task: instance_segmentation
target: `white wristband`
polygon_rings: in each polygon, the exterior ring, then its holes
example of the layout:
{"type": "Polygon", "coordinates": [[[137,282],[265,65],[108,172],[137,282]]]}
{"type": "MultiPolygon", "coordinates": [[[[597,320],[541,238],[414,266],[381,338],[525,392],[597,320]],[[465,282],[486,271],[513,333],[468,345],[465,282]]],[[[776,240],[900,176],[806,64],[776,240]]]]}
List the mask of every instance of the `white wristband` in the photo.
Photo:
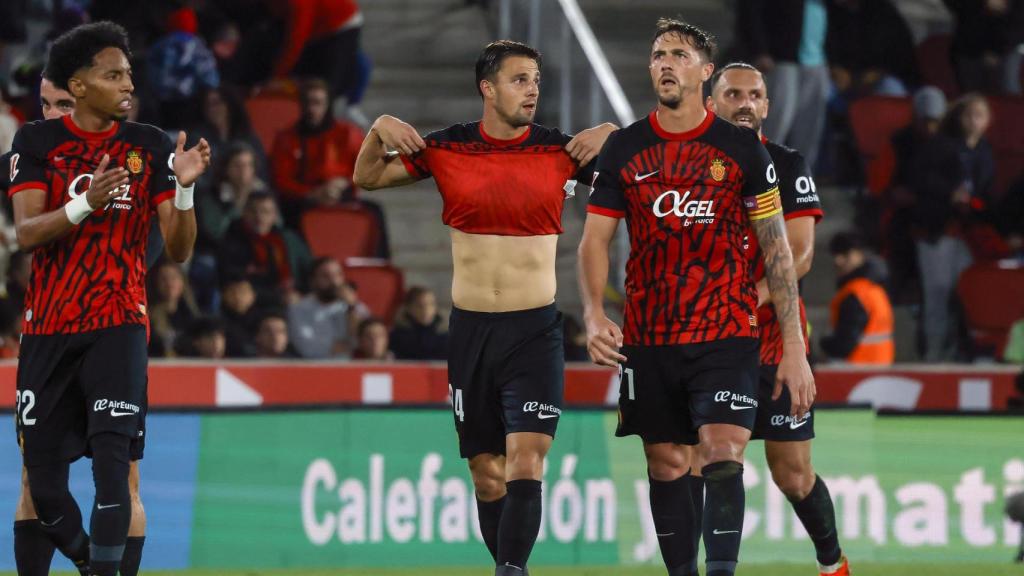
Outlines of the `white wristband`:
{"type": "Polygon", "coordinates": [[[194,205],[193,197],[195,184],[194,183],[186,188],[177,183],[176,184],[176,191],[174,201],[174,205],[178,210],[185,211],[192,209],[194,205]]]}
{"type": "Polygon", "coordinates": [[[85,192],[72,198],[73,199],[64,205],[65,212],[70,222],[75,225],[79,224],[93,212],[93,208],[89,205],[85,192]]]}

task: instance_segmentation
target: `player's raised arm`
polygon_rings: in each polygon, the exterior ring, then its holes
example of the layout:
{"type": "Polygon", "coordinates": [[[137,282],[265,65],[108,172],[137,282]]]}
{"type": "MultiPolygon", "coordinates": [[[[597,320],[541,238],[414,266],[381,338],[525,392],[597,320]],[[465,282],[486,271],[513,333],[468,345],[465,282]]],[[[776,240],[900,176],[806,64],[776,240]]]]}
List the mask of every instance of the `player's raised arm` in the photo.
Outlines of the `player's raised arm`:
{"type": "Polygon", "coordinates": [[[28,152],[22,153],[17,138],[11,162],[11,190],[17,239],[21,249],[30,250],[58,239],[66,234],[98,208],[104,207],[112,200],[126,191],[122,187],[128,184],[128,172],[122,167],[108,168],[109,156],[104,155],[93,173],[88,190],[77,196],[60,208],[46,212],[47,193],[41,164],[28,152]]]}
{"type": "Polygon", "coordinates": [[[182,130],[178,136],[173,158],[173,171],[176,182],[174,202],[162,202],[157,208],[161,230],[166,243],[166,251],[173,260],[180,263],[188,259],[193,249],[197,231],[195,212],[193,208],[193,195],[195,182],[209,166],[211,155],[211,148],[205,139],[201,139],[197,145],[188,150],[184,149],[186,135],[182,130]]]}
{"type": "Polygon", "coordinates": [[[399,156],[388,152],[390,148],[409,158],[427,147],[424,141],[412,126],[392,116],[381,115],[374,123],[367,133],[359,152],[355,166],[353,180],[357,186],[369,190],[399,186],[409,184],[423,177],[410,171],[399,156]]]}

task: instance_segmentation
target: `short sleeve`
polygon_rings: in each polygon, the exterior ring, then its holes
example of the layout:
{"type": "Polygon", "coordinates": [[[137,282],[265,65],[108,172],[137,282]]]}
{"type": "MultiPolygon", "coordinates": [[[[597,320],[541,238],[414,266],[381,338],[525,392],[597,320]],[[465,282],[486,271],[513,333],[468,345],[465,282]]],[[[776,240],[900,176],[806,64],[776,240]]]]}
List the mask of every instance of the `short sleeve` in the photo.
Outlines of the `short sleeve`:
{"type": "Polygon", "coordinates": [[[779,170],[781,201],[785,219],[789,220],[801,217],[815,217],[815,222],[820,221],[824,215],[814,181],[813,176],[805,160],[799,152],[793,151],[789,156],[787,170],[779,170]]]}
{"type": "Polygon", "coordinates": [[[424,179],[432,176],[429,166],[428,157],[428,151],[425,149],[411,156],[400,154],[399,156],[403,164],[410,175],[417,179],[424,179]]]}
{"type": "Polygon", "coordinates": [[[25,126],[16,133],[7,165],[8,175],[10,183],[8,194],[13,197],[18,192],[28,189],[41,189],[46,190],[48,186],[45,171],[45,153],[42,146],[37,143],[38,136],[35,123],[25,126]]]}
{"type": "Polygon", "coordinates": [[[176,180],[173,168],[174,152],[174,144],[169,135],[160,133],[156,149],[150,158],[153,177],[150,188],[151,205],[154,209],[164,201],[175,198],[176,180]]]}
{"type": "Polygon", "coordinates": [[[623,218],[626,214],[626,200],[620,176],[622,166],[619,159],[621,155],[617,144],[621,130],[610,135],[597,159],[591,180],[591,192],[587,212],[615,218],[623,218]]]}
{"type": "Polygon", "coordinates": [[[748,215],[751,221],[767,218],[782,213],[782,208],[777,175],[775,167],[770,156],[753,131],[748,130],[750,139],[744,142],[745,146],[746,165],[742,167],[744,174],[744,182],[741,192],[748,215]]]}
{"type": "Polygon", "coordinates": [[[597,170],[597,157],[586,165],[579,167],[573,177],[576,181],[583,183],[594,183],[594,175],[597,170]]]}

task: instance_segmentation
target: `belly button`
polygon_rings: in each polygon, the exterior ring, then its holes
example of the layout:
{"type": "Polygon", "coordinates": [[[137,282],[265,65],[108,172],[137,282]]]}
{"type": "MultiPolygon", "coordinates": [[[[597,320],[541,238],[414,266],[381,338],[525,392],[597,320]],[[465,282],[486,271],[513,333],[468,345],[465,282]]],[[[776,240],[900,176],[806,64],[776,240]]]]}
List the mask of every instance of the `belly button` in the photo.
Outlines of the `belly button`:
{"type": "Polygon", "coordinates": [[[494,294],[495,296],[499,296],[500,294],[500,290],[494,290],[494,294]]]}

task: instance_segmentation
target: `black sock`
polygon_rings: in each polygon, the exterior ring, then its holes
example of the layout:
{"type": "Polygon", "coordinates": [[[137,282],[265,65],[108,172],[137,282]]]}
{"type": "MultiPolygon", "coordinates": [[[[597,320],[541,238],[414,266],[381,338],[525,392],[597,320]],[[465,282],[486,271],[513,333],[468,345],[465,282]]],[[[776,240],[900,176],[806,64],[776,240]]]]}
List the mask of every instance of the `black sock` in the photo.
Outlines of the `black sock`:
{"type": "Polygon", "coordinates": [[[71,560],[80,571],[89,567],[89,537],[84,531],[80,509],[68,489],[68,483],[70,462],[27,467],[30,489],[39,520],[39,527],[62,554],[71,560]]]}
{"type": "Polygon", "coordinates": [[[135,537],[129,536],[126,541],[119,572],[120,576],[137,576],[141,562],[142,552],[145,541],[145,536],[135,537]]]}
{"type": "Polygon", "coordinates": [[[54,544],[42,530],[37,519],[14,521],[14,550],[17,572],[18,576],[48,576],[51,562],[55,549],[54,544]]]}
{"type": "Polygon", "coordinates": [[[93,474],[96,491],[95,505],[91,517],[90,571],[97,576],[116,576],[123,556],[131,515],[131,502],[128,479],[129,471],[129,437],[105,432],[93,436],[90,440],[93,457],[93,474]]]}
{"type": "Polygon", "coordinates": [[[839,544],[833,503],[827,487],[820,477],[816,476],[814,485],[807,497],[798,502],[791,501],[794,510],[813,542],[815,547],[818,563],[824,566],[836,564],[841,559],[841,550],[839,544]]]}
{"type": "Polygon", "coordinates": [[[529,557],[537,537],[540,525],[542,509],[541,490],[541,482],[536,480],[522,479],[506,482],[507,492],[498,531],[497,562],[498,567],[506,565],[512,568],[525,569],[529,557]]]}
{"type": "Polygon", "coordinates": [[[503,496],[497,500],[488,503],[477,498],[477,507],[481,532],[485,543],[493,559],[497,561],[498,538],[499,528],[503,508],[507,497],[503,496]]]}
{"type": "Polygon", "coordinates": [[[702,470],[706,491],[705,513],[703,520],[703,533],[707,555],[706,560],[706,576],[731,576],[735,573],[741,539],[745,505],[745,495],[742,478],[743,465],[732,461],[725,461],[706,465],[702,470]]]}
{"type": "Polygon", "coordinates": [[[694,510],[693,535],[695,541],[694,546],[695,559],[699,554],[700,543],[702,532],[702,523],[704,508],[704,479],[700,476],[694,476],[690,474],[689,487],[694,510]]]}
{"type": "Polygon", "coordinates": [[[697,557],[692,531],[694,524],[694,509],[689,487],[691,476],[688,474],[672,481],[660,481],[649,477],[650,490],[649,499],[656,533],[664,564],[670,576],[697,576],[697,557]]]}

